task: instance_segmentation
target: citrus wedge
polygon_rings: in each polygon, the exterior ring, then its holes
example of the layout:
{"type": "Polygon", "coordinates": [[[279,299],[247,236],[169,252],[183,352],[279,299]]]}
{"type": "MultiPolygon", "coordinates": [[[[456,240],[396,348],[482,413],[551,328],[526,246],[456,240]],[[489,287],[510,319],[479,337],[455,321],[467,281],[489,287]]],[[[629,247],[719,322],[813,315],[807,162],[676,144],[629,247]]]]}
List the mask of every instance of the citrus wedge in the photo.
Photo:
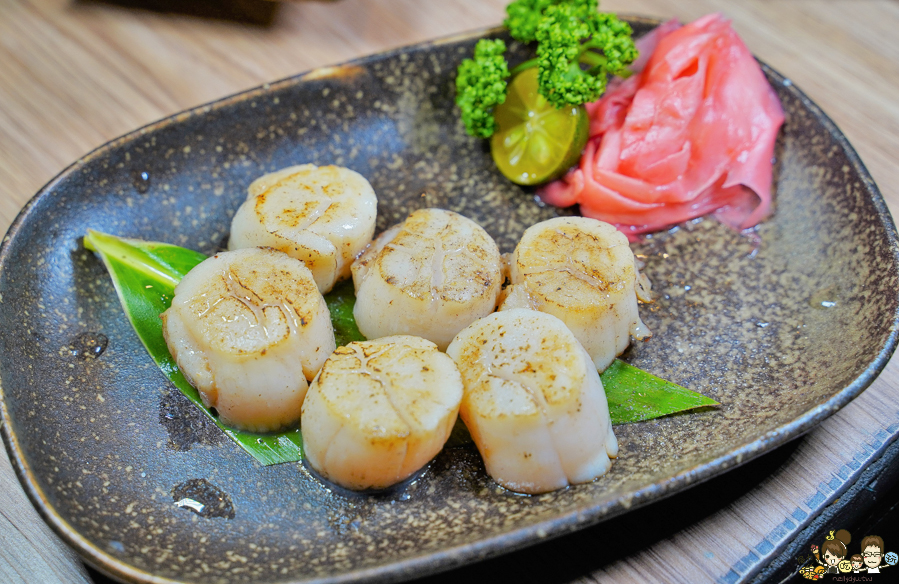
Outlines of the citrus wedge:
{"type": "Polygon", "coordinates": [[[531,67],[515,76],[509,85],[505,102],[495,107],[494,113],[498,128],[491,138],[491,153],[497,167],[509,180],[521,185],[536,185],[558,178],[578,161],[589,134],[589,120],[584,106],[569,106],[557,109],[538,93],[537,67],[531,67]]]}

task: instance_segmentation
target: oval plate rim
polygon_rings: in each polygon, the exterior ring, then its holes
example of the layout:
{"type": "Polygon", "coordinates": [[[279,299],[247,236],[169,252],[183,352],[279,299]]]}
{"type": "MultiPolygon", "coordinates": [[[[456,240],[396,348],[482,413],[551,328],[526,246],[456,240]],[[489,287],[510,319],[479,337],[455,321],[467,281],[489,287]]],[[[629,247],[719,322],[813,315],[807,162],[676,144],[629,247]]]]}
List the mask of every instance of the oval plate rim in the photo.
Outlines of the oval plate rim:
{"type": "MultiPolygon", "coordinates": [[[[465,563],[491,558],[594,525],[701,483],[764,454],[807,432],[860,395],[881,373],[899,344],[899,312],[898,308],[893,316],[891,332],[886,343],[861,374],[842,390],[802,415],[753,441],[631,493],[626,503],[620,498],[471,543],[380,566],[355,570],[330,577],[314,579],[285,579],[284,584],[309,584],[400,581],[452,569],[465,563]]],[[[23,206],[0,245],[0,272],[7,266],[10,245],[30,216],[39,200],[88,161],[123,144],[131,142],[162,127],[236,103],[247,101],[283,87],[330,76],[344,68],[380,60],[403,53],[499,33],[503,27],[488,27],[395,48],[365,56],[336,65],[317,68],[214,100],[157,120],[102,144],[68,166],[46,184],[23,206]]],[[[2,383],[0,378],[0,433],[17,476],[24,490],[44,521],[89,564],[111,577],[135,583],[176,583],[180,581],[157,576],[121,561],[79,534],[49,503],[28,464],[11,424],[2,383]]],[[[876,209],[892,251],[893,267],[899,267],[899,234],[886,202],[858,154],[834,122],[803,92],[774,69],[761,62],[764,72],[787,88],[836,141],[863,182],[866,192],[876,209]]],[[[655,26],[663,22],[659,18],[621,14],[628,21],[655,26]]]]}

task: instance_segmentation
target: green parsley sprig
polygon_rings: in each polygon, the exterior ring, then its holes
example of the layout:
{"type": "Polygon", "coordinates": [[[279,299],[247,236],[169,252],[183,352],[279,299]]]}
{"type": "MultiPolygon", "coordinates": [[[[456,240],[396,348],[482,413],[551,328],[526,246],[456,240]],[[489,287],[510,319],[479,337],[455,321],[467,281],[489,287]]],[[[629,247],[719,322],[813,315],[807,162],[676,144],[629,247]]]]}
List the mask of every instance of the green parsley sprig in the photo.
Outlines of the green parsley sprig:
{"type": "Polygon", "coordinates": [[[466,59],[459,65],[456,81],[457,94],[456,102],[462,113],[462,118],[468,133],[474,137],[488,138],[495,132],[496,124],[493,114],[493,108],[505,101],[506,96],[507,80],[510,74],[504,55],[507,45],[501,40],[482,39],[477,43],[473,59],[466,59]]]}
{"type": "Polygon", "coordinates": [[[515,0],[506,7],[507,17],[503,23],[513,38],[523,43],[528,43],[537,40],[537,29],[544,12],[550,6],[566,4],[586,15],[598,12],[598,0],[515,0]]]}
{"type": "Polygon", "coordinates": [[[586,14],[571,4],[560,4],[547,7],[537,27],[537,62],[540,93],[557,108],[595,101],[605,91],[608,75],[626,76],[630,72],[625,68],[637,58],[637,50],[631,37],[632,31],[630,25],[611,14],[594,12],[586,14]]]}
{"type": "MultiPolygon", "coordinates": [[[[522,42],[537,42],[537,58],[521,64],[512,71],[511,76],[535,65],[538,69],[539,93],[557,108],[581,104],[596,100],[605,90],[608,75],[628,76],[627,66],[637,58],[637,51],[633,43],[631,26],[611,14],[599,13],[597,0],[515,0],[506,7],[508,17],[503,21],[513,38],[522,42]]],[[[473,59],[465,59],[459,67],[456,83],[456,102],[461,111],[466,130],[473,137],[489,138],[497,128],[493,113],[495,106],[504,103],[507,83],[510,73],[504,57],[505,45],[502,40],[484,40],[478,42],[473,59]]]]}

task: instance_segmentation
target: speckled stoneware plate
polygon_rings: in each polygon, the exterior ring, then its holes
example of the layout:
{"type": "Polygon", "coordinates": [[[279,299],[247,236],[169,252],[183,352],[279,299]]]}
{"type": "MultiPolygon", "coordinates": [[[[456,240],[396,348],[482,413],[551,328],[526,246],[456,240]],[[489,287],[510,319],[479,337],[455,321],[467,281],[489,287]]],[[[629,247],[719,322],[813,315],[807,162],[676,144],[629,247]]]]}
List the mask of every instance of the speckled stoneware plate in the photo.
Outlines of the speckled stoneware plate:
{"type": "MultiPolygon", "coordinates": [[[[303,162],[344,164],[367,176],[378,193],[381,230],[421,206],[442,206],[481,222],[507,252],[527,225],[557,214],[497,174],[484,143],[465,136],[452,105],[454,69],[482,33],[394,51],[282,81],[181,114],[120,138],[77,161],[36,196],[13,224],[0,255],[0,372],[2,377],[4,438],[26,491],[49,524],[93,565],[118,578],[136,582],[304,582],[391,581],[457,566],[601,521],[719,474],[804,432],[857,396],[876,377],[895,347],[899,280],[895,227],[874,184],[846,140],[816,106],[779,74],[765,70],[785,105],[787,120],[777,148],[776,214],[751,234],[735,234],[711,219],[691,222],[637,245],[659,300],[641,310],[655,337],[624,355],[630,362],[719,400],[719,409],[616,428],[622,452],[610,473],[593,483],[530,498],[502,490],[486,476],[475,449],[446,449],[416,481],[379,496],[354,495],[329,489],[298,463],[262,468],[198,415],[154,367],[125,318],[103,266],[80,242],[87,229],[178,244],[211,253],[225,242],[230,220],[251,181],[264,172],[303,162]],[[203,516],[174,503],[187,493],[208,503],[203,516]],[[109,344],[97,358],[84,355],[105,337],[109,344]]],[[[637,32],[646,32],[654,23],[636,19],[637,32]]],[[[526,51],[513,43],[511,54],[521,60],[526,51]]]]}

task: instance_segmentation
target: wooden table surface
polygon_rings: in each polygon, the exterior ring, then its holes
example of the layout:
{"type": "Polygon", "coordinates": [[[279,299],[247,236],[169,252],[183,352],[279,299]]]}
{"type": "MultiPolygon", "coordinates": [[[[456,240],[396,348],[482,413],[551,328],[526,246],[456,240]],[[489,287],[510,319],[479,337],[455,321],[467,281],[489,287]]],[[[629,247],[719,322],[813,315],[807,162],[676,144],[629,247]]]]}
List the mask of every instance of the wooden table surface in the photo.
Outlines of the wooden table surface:
{"type": "MultiPolygon", "coordinates": [[[[20,209],[39,188],[75,159],[112,138],[180,110],[296,73],[386,49],[502,22],[505,0],[348,0],[283,3],[267,25],[162,13],[107,3],[73,0],[0,0],[0,227],[4,232],[20,209]]],[[[899,6],[895,0],[628,0],[606,0],[604,10],[691,20],[715,10],[726,14],[755,54],[794,81],[837,123],[860,154],[894,213],[899,206],[899,6]]],[[[677,533],[659,537],[648,547],[628,557],[561,577],[565,581],[739,581],[748,578],[816,515],[899,431],[899,369],[896,358],[865,393],[796,444],[775,471],[722,509],[711,509],[677,533]]],[[[0,582],[87,582],[91,579],[78,559],[39,518],[22,491],[4,452],[0,457],[0,582]]],[[[220,2],[258,15],[273,8],[254,0],[220,2]]]]}

